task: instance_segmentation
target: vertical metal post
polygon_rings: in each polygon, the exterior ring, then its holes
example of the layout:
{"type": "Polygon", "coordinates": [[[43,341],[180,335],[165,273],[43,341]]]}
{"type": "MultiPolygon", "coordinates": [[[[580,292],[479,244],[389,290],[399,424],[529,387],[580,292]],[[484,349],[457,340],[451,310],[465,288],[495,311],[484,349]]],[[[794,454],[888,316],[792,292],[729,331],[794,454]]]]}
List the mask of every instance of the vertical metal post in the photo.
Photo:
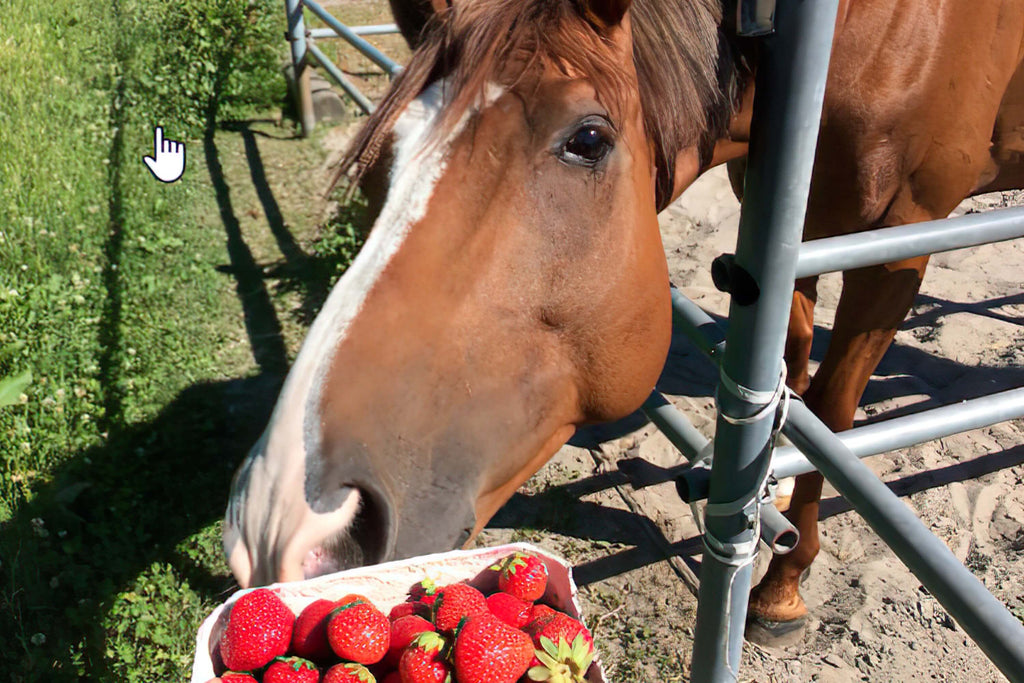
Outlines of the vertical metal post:
{"type": "Polygon", "coordinates": [[[285,0],[287,23],[287,38],[290,44],[293,69],[293,92],[303,137],[310,136],[315,126],[315,116],[313,106],[310,79],[311,73],[308,67],[306,36],[306,31],[303,14],[303,0],[285,0]]]}
{"type": "Polygon", "coordinates": [[[779,0],[775,12],[776,33],[764,39],[758,65],[751,140],[734,271],[746,288],[746,305],[739,305],[734,289],[718,396],[718,417],[713,465],[705,521],[706,528],[692,669],[692,681],[737,681],[753,562],[756,553],[760,489],[769,467],[775,414],[773,397],[778,387],[789,311],[838,4],[838,0],[779,0]]]}

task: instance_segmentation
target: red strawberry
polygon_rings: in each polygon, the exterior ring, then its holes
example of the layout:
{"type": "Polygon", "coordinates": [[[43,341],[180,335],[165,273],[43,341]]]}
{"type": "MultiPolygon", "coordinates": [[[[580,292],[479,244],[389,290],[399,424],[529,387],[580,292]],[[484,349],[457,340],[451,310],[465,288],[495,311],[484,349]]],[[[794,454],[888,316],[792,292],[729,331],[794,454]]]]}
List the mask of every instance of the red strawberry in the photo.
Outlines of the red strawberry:
{"type": "Polygon", "coordinates": [[[322,662],[331,658],[333,654],[327,640],[327,624],[330,613],[337,605],[333,602],[323,599],[319,599],[307,606],[300,614],[295,623],[291,641],[291,652],[301,657],[312,660],[322,662]]]}
{"type": "Polygon", "coordinates": [[[356,594],[347,594],[335,602],[335,606],[341,606],[352,602],[359,601],[369,604],[373,604],[371,600],[362,594],[356,594]]]}
{"type": "Polygon", "coordinates": [[[327,628],[328,640],[333,651],[341,658],[362,664],[373,664],[381,660],[387,652],[390,638],[390,623],[385,615],[371,604],[358,599],[335,608],[331,613],[327,628]]]}
{"type": "Polygon", "coordinates": [[[399,665],[399,671],[402,683],[444,683],[450,680],[450,670],[444,659],[448,649],[448,642],[438,633],[430,631],[419,634],[405,650],[402,654],[399,665]]]}
{"type": "Polygon", "coordinates": [[[498,579],[499,590],[525,601],[532,602],[542,597],[546,589],[548,578],[547,568],[542,559],[536,555],[517,552],[510,555],[491,568],[500,571],[498,579]]]}
{"type": "Polygon", "coordinates": [[[452,584],[439,589],[434,606],[434,623],[439,631],[453,631],[463,617],[472,616],[487,612],[487,603],[481,592],[466,584],[452,584]]]}
{"type": "Polygon", "coordinates": [[[223,683],[259,683],[259,681],[248,672],[242,672],[228,671],[220,675],[220,681],[223,683]]]}
{"type": "Polygon", "coordinates": [[[376,683],[376,679],[373,675],[366,667],[356,663],[340,663],[330,668],[323,677],[321,683],[376,683]]]}
{"type": "Polygon", "coordinates": [[[431,578],[426,578],[413,586],[409,591],[410,598],[415,601],[422,602],[428,606],[432,605],[438,591],[435,583],[431,578]]]}
{"type": "Polygon", "coordinates": [[[270,665],[263,674],[262,683],[318,683],[320,679],[320,673],[318,669],[311,661],[298,657],[278,657],[270,665]]]}
{"type": "MultiPolygon", "coordinates": [[[[593,659],[594,646],[592,636],[582,623],[566,614],[554,610],[540,611],[539,618],[530,622],[523,629],[531,638],[538,652],[531,663],[531,668],[545,663],[540,653],[549,649],[544,642],[545,639],[556,649],[565,644],[575,656],[579,668],[583,666],[581,657],[589,655],[593,659]],[[582,637],[582,644],[577,643],[577,637],[582,637]]],[[[589,660],[581,673],[585,674],[589,665],[589,660]]],[[[554,657],[555,653],[549,653],[554,657]]]]}
{"type": "Polygon", "coordinates": [[[531,609],[528,622],[521,628],[529,633],[537,630],[553,618],[559,612],[547,605],[541,604],[535,604],[531,609]]]}
{"type": "Polygon", "coordinates": [[[587,634],[580,632],[571,643],[560,637],[557,643],[544,636],[540,637],[541,649],[535,652],[534,664],[528,670],[528,678],[533,681],[548,681],[560,683],[585,683],[585,676],[595,656],[592,642],[587,634]]]}
{"type": "Polygon", "coordinates": [[[506,623],[513,627],[520,628],[528,622],[533,605],[506,593],[499,592],[485,598],[489,611],[506,623]]]}
{"type": "Polygon", "coordinates": [[[505,623],[488,612],[468,619],[461,628],[456,638],[454,653],[455,675],[460,683],[514,683],[526,672],[534,652],[529,636],[505,623]]]}
{"type": "Polygon", "coordinates": [[[532,621],[522,628],[530,636],[538,649],[541,645],[540,638],[547,636],[556,646],[561,638],[571,644],[575,640],[576,636],[582,634],[591,648],[593,647],[593,639],[587,628],[579,621],[564,613],[552,610],[550,615],[545,614],[539,619],[532,621]]]}
{"type": "Polygon", "coordinates": [[[409,615],[391,622],[389,646],[388,651],[384,659],[385,663],[396,667],[401,657],[403,650],[421,633],[434,630],[434,625],[425,619],[415,615],[409,615]]]}
{"type": "Polygon", "coordinates": [[[424,603],[417,601],[407,601],[396,605],[391,609],[388,615],[389,620],[393,622],[402,617],[412,615],[416,615],[425,618],[430,618],[430,607],[424,603]]]}
{"type": "Polygon", "coordinates": [[[224,664],[229,670],[244,671],[258,669],[277,657],[285,654],[290,642],[295,618],[291,611],[276,594],[267,589],[259,589],[246,594],[234,603],[227,626],[220,640],[219,649],[224,664]]]}

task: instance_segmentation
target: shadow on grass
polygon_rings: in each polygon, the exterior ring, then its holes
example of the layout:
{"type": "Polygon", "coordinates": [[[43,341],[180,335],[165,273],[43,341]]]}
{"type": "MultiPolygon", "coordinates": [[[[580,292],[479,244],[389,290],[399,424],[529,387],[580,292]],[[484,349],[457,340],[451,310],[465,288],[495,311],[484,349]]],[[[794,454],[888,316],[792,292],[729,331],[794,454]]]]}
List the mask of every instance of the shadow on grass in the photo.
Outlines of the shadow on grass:
{"type": "Polygon", "coordinates": [[[233,589],[235,581],[227,574],[212,573],[180,543],[222,517],[233,470],[258,436],[270,411],[281,378],[265,374],[259,377],[195,385],[185,390],[151,422],[116,432],[102,445],[86,450],[62,467],[50,483],[35,490],[34,499],[0,530],[0,556],[10,584],[2,587],[7,610],[0,632],[14,628],[0,657],[0,668],[26,679],[73,680],[78,666],[89,679],[114,680],[103,622],[115,597],[154,562],[169,563],[199,594],[213,598],[233,589]]]}
{"type": "MultiPolygon", "coordinates": [[[[4,618],[0,619],[0,667],[16,680],[118,679],[114,664],[122,665],[126,653],[112,651],[105,623],[116,598],[154,563],[166,563],[200,596],[214,599],[235,588],[232,576],[207,569],[220,564],[218,547],[199,548],[181,543],[222,518],[233,472],[265,425],[288,364],[279,326],[261,274],[240,233],[213,139],[207,137],[206,154],[254,357],[262,371],[258,376],[222,382],[199,383],[184,390],[150,422],[131,426],[124,424],[119,372],[122,283],[119,273],[123,233],[119,166],[125,162],[117,135],[111,156],[110,225],[103,281],[107,293],[99,330],[100,372],[104,395],[106,441],[69,459],[0,530],[0,556],[5,580],[0,589],[4,618]]],[[[111,628],[139,627],[132,619],[122,619],[111,628]]],[[[146,655],[145,635],[140,635],[136,654],[146,655]]],[[[180,617],[171,605],[160,608],[168,618],[180,617]]],[[[147,646],[158,648],[172,644],[153,641],[147,646]]]]}

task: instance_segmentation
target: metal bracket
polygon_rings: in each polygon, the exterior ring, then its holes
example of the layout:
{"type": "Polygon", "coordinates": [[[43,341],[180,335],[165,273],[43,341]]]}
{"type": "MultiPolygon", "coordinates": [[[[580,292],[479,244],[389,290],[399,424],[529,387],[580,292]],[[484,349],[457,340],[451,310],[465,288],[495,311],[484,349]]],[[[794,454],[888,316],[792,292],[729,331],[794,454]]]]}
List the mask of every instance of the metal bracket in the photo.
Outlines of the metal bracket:
{"type": "Polygon", "coordinates": [[[768,35],[774,32],[774,20],[776,0],[736,0],[736,30],[738,35],[746,37],[754,37],[768,35]]]}
{"type": "Polygon", "coordinates": [[[712,262],[711,273],[714,285],[720,291],[730,294],[735,302],[741,306],[748,306],[756,302],[760,295],[760,289],[758,283],[748,271],[736,263],[736,257],[732,254],[722,254],[712,262]]]}

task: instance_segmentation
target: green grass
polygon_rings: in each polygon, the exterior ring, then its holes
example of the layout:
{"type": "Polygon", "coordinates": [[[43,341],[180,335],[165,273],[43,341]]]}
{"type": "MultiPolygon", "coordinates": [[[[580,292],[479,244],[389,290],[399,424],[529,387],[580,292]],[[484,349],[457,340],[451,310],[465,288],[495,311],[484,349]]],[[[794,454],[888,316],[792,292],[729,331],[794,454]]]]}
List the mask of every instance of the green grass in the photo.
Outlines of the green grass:
{"type": "MultiPolygon", "coordinates": [[[[220,550],[220,523],[231,474],[266,419],[289,354],[273,308],[294,290],[320,296],[327,282],[269,288],[246,242],[237,194],[226,179],[245,158],[213,123],[280,109],[285,89],[279,66],[286,53],[280,2],[239,0],[6,0],[0,16],[0,296],[0,643],[0,668],[6,680],[187,680],[198,622],[234,586],[220,550]],[[141,161],[156,122],[164,124],[168,136],[188,141],[188,169],[182,182],[167,186],[153,180],[141,161]],[[270,341],[255,350],[246,341],[264,332],[270,341]]],[[[318,261],[322,280],[334,274],[359,235],[343,233],[325,242],[318,261]]]]}

